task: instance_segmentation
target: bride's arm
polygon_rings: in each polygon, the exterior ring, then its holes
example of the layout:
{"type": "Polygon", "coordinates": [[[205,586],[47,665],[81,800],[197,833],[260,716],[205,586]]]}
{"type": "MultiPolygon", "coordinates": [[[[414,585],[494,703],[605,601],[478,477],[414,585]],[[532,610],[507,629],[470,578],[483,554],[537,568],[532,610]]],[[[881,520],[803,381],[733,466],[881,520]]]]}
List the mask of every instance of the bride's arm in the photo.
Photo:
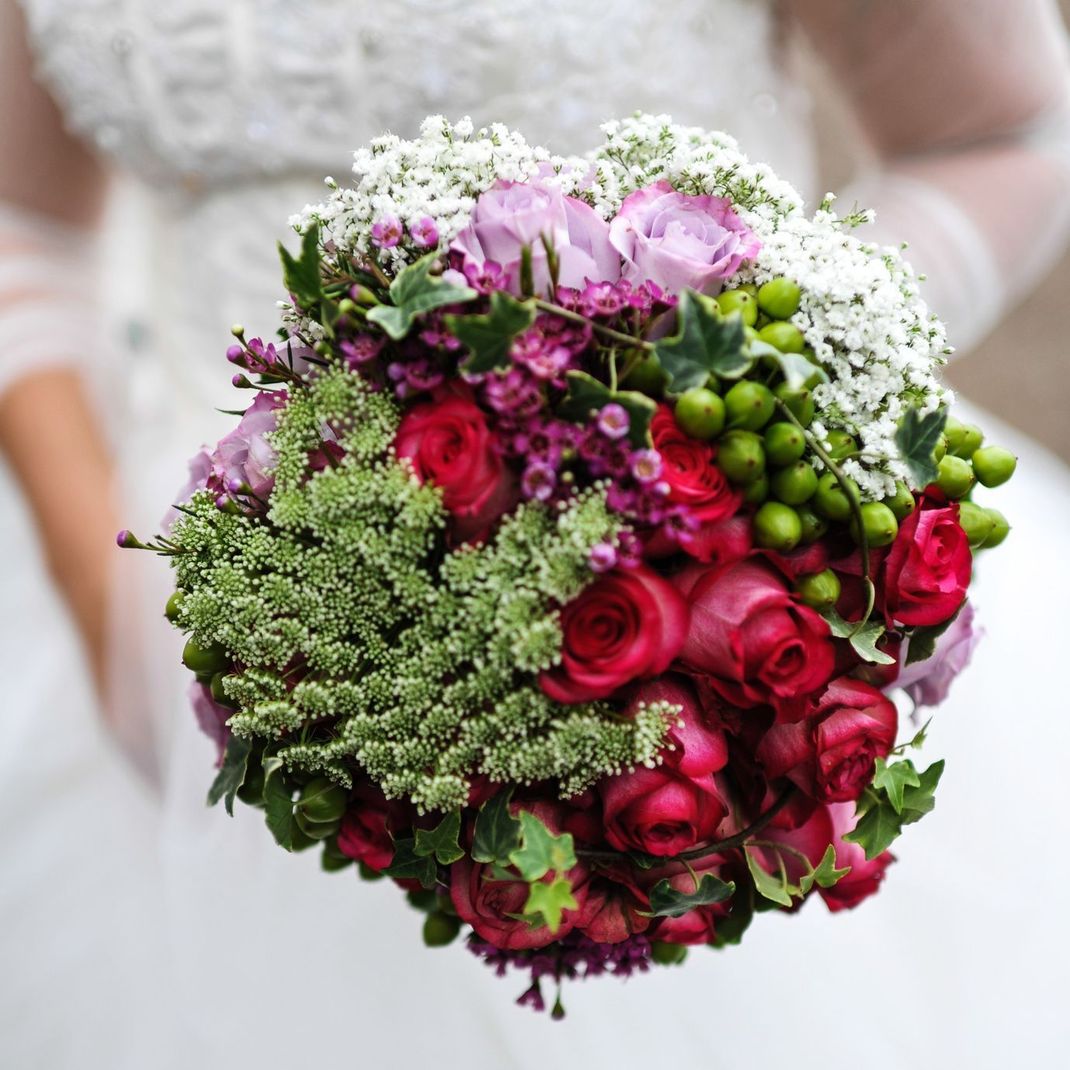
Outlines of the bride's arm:
{"type": "Polygon", "coordinates": [[[844,202],[875,208],[879,218],[866,236],[890,243],[909,242],[909,259],[929,277],[925,286],[930,302],[950,324],[952,342],[961,347],[973,343],[995,322],[1009,301],[1032,285],[1064,248],[1070,228],[1070,79],[1065,32],[1053,0],[794,0],[786,6],[844,87],[876,154],[878,167],[843,193],[844,202]]]}
{"type": "Polygon", "coordinates": [[[34,80],[24,30],[14,2],[0,0],[0,449],[23,490],[35,518],[45,559],[81,630],[99,680],[103,670],[109,564],[116,526],[111,495],[112,466],[79,369],[93,359],[92,270],[84,265],[106,185],[104,173],[92,155],[65,132],[55,105],[34,80]]]}

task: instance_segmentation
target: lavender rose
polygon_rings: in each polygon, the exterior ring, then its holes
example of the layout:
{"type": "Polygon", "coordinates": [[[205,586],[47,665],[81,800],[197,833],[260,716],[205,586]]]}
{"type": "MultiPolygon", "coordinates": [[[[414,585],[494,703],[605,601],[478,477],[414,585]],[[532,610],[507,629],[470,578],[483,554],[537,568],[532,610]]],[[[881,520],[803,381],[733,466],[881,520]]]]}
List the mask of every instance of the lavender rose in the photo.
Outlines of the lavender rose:
{"type": "Polygon", "coordinates": [[[525,245],[531,248],[534,283],[537,292],[544,292],[549,286],[550,276],[543,236],[552,241],[559,263],[559,284],[581,289],[587,280],[617,282],[621,273],[621,258],[610,243],[608,224],[585,202],[566,196],[549,184],[500,181],[477,199],[469,225],[452,241],[451,250],[459,255],[466,274],[479,271],[485,264],[494,263],[508,275],[510,289],[519,292],[521,252],[525,245]]]}
{"type": "Polygon", "coordinates": [[[610,241],[626,261],[622,277],[637,283],[649,281],[672,293],[678,293],[687,288],[709,293],[717,290],[721,281],[736,272],[742,262],[756,255],[762,245],[736,213],[728,200],[709,196],[688,196],[675,191],[667,181],[660,181],[628,196],[610,226],[610,241]]]}
{"type": "Polygon", "coordinates": [[[247,484],[256,497],[265,498],[269,495],[274,483],[273,469],[276,461],[276,453],[265,437],[276,429],[277,410],[285,404],[285,395],[263,392],[258,394],[235,428],[219,442],[212,456],[212,474],[223,490],[230,490],[232,484],[247,484]]]}
{"type": "Polygon", "coordinates": [[[905,667],[895,681],[895,686],[906,690],[917,707],[935,707],[947,698],[952,682],[968,665],[977,644],[984,633],[974,629],[974,609],[968,601],[948,629],[938,638],[933,655],[927,659],[905,667]]]}

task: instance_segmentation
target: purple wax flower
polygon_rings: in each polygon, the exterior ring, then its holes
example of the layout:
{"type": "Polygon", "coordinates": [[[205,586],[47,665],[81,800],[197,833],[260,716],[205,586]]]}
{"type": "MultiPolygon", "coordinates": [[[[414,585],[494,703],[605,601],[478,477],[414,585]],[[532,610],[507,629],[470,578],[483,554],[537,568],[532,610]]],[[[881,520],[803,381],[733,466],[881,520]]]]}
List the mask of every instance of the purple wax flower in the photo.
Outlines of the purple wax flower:
{"type": "Polygon", "coordinates": [[[630,426],[630,417],[628,412],[619,404],[612,402],[602,407],[597,420],[597,425],[602,434],[614,440],[622,438],[628,433],[630,426]]]}
{"type": "Polygon", "coordinates": [[[550,498],[556,486],[557,478],[556,473],[550,465],[536,461],[528,466],[523,475],[521,483],[522,492],[526,498],[539,501],[544,501],[550,498]]]}
{"type": "Polygon", "coordinates": [[[589,556],[589,565],[593,572],[600,573],[611,570],[618,562],[618,553],[616,547],[609,543],[603,542],[597,544],[591,548],[589,556]]]}
{"type": "Polygon", "coordinates": [[[423,216],[409,227],[409,231],[416,245],[425,248],[437,247],[439,241],[439,233],[434,220],[428,216],[423,216]]]}
{"type": "Polygon", "coordinates": [[[625,305],[627,298],[624,288],[609,282],[589,282],[580,295],[579,300],[586,315],[594,317],[611,317],[620,312],[625,305]]]}
{"type": "Polygon", "coordinates": [[[632,454],[631,463],[631,472],[634,478],[641,484],[651,484],[662,475],[662,459],[660,453],[653,449],[641,449],[632,454]]]}
{"type": "Polygon", "coordinates": [[[339,348],[347,365],[350,369],[355,369],[374,361],[378,356],[384,344],[382,339],[378,339],[368,335],[358,335],[355,339],[342,341],[339,348]]]}
{"type": "Polygon", "coordinates": [[[243,347],[237,344],[233,344],[226,350],[226,357],[229,362],[237,364],[242,362],[244,358],[244,351],[243,347]]]}
{"type": "Polygon", "coordinates": [[[259,363],[266,366],[273,366],[277,361],[277,351],[275,346],[271,343],[266,344],[259,338],[254,338],[248,342],[248,350],[259,363]]]}
{"type": "Polygon", "coordinates": [[[372,240],[374,244],[380,248],[392,248],[398,246],[403,234],[403,228],[400,220],[395,215],[389,214],[382,217],[374,223],[371,229],[372,240]]]}

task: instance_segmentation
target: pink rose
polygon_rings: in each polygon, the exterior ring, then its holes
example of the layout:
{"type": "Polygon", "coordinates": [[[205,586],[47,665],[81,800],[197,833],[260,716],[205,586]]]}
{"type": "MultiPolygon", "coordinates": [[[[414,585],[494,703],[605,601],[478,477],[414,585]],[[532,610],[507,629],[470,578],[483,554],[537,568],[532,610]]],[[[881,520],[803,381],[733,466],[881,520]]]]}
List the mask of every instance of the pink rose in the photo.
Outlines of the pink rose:
{"type": "Polygon", "coordinates": [[[799,602],[773,567],[753,558],[722,567],[691,566],[672,578],[680,591],[686,595],[691,611],[690,626],[678,660],[730,704],[744,709],[770,703],[784,719],[797,719],[806,711],[806,701],[826,685],[834,670],[835,653],[827,623],[815,611],[799,602]]]}
{"type": "Polygon", "coordinates": [[[206,488],[212,473],[212,453],[205,448],[203,448],[187,462],[188,474],[187,482],[174,498],[174,505],[167,511],[161,523],[165,531],[171,532],[181,514],[176,506],[187,503],[196,491],[206,488]]]}
{"type": "Polygon", "coordinates": [[[536,181],[529,183],[500,181],[477,199],[469,225],[452,241],[451,250],[462,257],[462,268],[478,270],[490,262],[498,266],[508,275],[511,291],[519,292],[522,248],[531,248],[532,264],[536,292],[546,292],[551,282],[543,236],[551,241],[559,262],[559,284],[575,288],[583,288],[587,280],[617,282],[621,273],[620,257],[610,243],[608,225],[588,204],[575,198],[565,197],[552,184],[536,181]]]}
{"type": "Polygon", "coordinates": [[[236,428],[220,440],[212,456],[213,479],[218,480],[221,490],[229,491],[233,484],[242,483],[249,486],[253,494],[262,499],[268,498],[274,484],[273,468],[276,462],[276,452],[265,437],[276,429],[278,410],[286,404],[286,394],[280,393],[260,392],[245,412],[236,428]]]}
{"type": "Polygon", "coordinates": [[[688,618],[686,602],[671,584],[649,568],[643,566],[606,573],[561,610],[563,645],[560,665],[542,673],[539,681],[544,692],[557,702],[569,704],[605,698],[632,681],[659,675],[666,670],[680,649],[687,632],[688,618]]]}
{"type": "Polygon", "coordinates": [[[624,278],[637,283],[649,281],[674,294],[688,288],[704,292],[715,292],[721,281],[735,273],[743,261],[754,257],[761,247],[760,242],[734,211],[729,200],[708,196],[690,196],[676,192],[668,182],[661,181],[628,195],[610,226],[610,241],[625,259],[624,278]]]}
{"type": "Polygon", "coordinates": [[[934,652],[929,658],[904,667],[894,683],[908,693],[917,707],[937,706],[947,698],[952,683],[970,662],[974,650],[983,634],[983,630],[973,630],[974,612],[971,602],[966,602],[958,615],[947,630],[938,638],[934,652]]]}
{"type": "Polygon", "coordinates": [[[468,389],[438,388],[433,392],[431,401],[415,405],[403,415],[395,441],[398,458],[409,459],[418,478],[442,489],[444,506],[452,515],[450,535],[458,542],[473,541],[486,537],[495,523],[516,502],[516,479],[502,459],[495,436],[488,426],[484,412],[475,404],[468,389]]]}
{"type": "Polygon", "coordinates": [[[896,859],[888,850],[871,860],[867,860],[863,848],[856,844],[844,841],[842,837],[855,828],[857,821],[854,804],[842,803],[827,807],[833,834],[833,843],[836,855],[835,864],[837,868],[849,868],[849,872],[829,889],[817,889],[831,912],[854,908],[865,899],[877,892],[888,867],[896,859]]]}

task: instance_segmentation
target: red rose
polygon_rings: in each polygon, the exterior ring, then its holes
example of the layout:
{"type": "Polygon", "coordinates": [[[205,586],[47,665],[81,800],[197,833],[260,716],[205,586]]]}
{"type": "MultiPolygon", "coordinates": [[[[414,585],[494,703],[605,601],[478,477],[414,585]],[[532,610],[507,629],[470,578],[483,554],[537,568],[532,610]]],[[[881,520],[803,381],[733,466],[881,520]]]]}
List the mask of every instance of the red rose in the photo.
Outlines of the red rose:
{"type": "Polygon", "coordinates": [[[879,691],[866,683],[845,677],[833,682],[821,697],[815,713],[804,721],[788,724],[773,724],[762,740],[756,754],[770,778],[788,777],[807,793],[824,802],[849,802],[858,798],[872,777],[876,758],[887,756],[894,744],[897,731],[897,712],[895,706],[879,691]]]}
{"type": "Polygon", "coordinates": [[[355,788],[353,798],[342,820],[338,835],[338,848],[344,854],[376,871],[380,871],[391,864],[395,851],[392,835],[411,826],[411,815],[403,802],[387,800],[376,784],[364,783],[355,788]]]}
{"type": "Polygon", "coordinates": [[[771,703],[783,717],[796,718],[806,709],[802,701],[823,688],[834,671],[835,654],[827,623],[814,610],[798,602],[776,571],[761,561],[750,559],[722,568],[687,568],[673,579],[686,596],[691,610],[690,626],[679,659],[731,705],[748,708],[771,703]]]}
{"type": "Polygon", "coordinates": [[[599,785],[605,821],[605,840],[619,851],[637,850],[656,856],[673,856],[716,838],[716,832],[726,814],[726,804],[711,774],[693,779],[668,766],[654,768],[639,767],[632,772],[604,779],[599,785]]]}
{"type": "Polygon", "coordinates": [[[698,778],[720,771],[728,762],[728,750],[724,731],[720,724],[709,722],[692,686],[684,677],[668,675],[637,687],[626,709],[630,715],[642,704],[650,705],[660,702],[666,702],[681,707],[681,713],[666,734],[666,749],[662,751],[664,764],[687,777],[698,778]]]}
{"type": "Polygon", "coordinates": [[[866,898],[876,893],[888,867],[896,859],[888,850],[871,860],[866,860],[863,848],[856,844],[844,841],[842,837],[854,828],[857,821],[854,804],[838,804],[827,807],[834,836],[833,842],[836,854],[835,864],[837,868],[850,868],[849,872],[829,889],[817,889],[831,912],[854,908],[866,898]]]}
{"type": "Polygon", "coordinates": [[[886,607],[891,619],[908,626],[928,626],[940,624],[950,619],[963,603],[971,576],[972,558],[967,536],[958,522],[958,506],[925,508],[924,504],[903,521],[887,558],[885,571],[886,607]]]}
{"type": "Polygon", "coordinates": [[[582,916],[575,926],[589,938],[599,943],[619,943],[636,933],[643,932],[649,928],[652,920],[649,915],[649,904],[645,896],[628,880],[616,881],[611,873],[593,879],[587,887],[588,894],[582,916]]]}
{"type": "Polygon", "coordinates": [[[663,403],[651,420],[650,431],[654,449],[660,454],[662,461],[661,479],[669,486],[668,501],[686,506],[701,526],[692,542],[686,541],[681,544],[686,551],[702,560],[710,560],[705,554],[713,549],[709,539],[703,538],[703,530],[734,515],[743,503],[742,492],[733,488],[715,462],[717,447],[689,436],[678,426],[671,409],[663,403]]]}
{"type": "Polygon", "coordinates": [[[434,390],[432,401],[414,405],[402,418],[395,441],[397,457],[409,459],[418,478],[442,488],[444,506],[452,515],[451,534],[456,541],[471,541],[486,537],[494,524],[516,501],[516,480],[500,455],[495,437],[487,425],[484,413],[474,402],[468,390],[454,387],[434,390]]]}
{"type": "Polygon", "coordinates": [[[608,697],[628,682],[662,674],[679,651],[688,629],[687,602],[671,584],[648,568],[623,569],[604,575],[563,608],[561,615],[563,646],[561,664],[541,675],[540,681],[543,691],[557,702],[570,704],[608,697]]]}
{"type": "MultiPolygon", "coordinates": [[[[731,899],[723,902],[693,909],[679,917],[659,917],[650,935],[652,939],[669,943],[688,945],[708,944],[714,937],[717,919],[726,917],[731,911],[731,899]]],[[[732,877],[722,874],[726,864],[722,858],[714,857],[696,862],[689,868],[677,863],[650,872],[645,883],[650,890],[664,878],[677,891],[688,894],[693,893],[704,876],[708,874],[727,881],[732,877]]]]}

